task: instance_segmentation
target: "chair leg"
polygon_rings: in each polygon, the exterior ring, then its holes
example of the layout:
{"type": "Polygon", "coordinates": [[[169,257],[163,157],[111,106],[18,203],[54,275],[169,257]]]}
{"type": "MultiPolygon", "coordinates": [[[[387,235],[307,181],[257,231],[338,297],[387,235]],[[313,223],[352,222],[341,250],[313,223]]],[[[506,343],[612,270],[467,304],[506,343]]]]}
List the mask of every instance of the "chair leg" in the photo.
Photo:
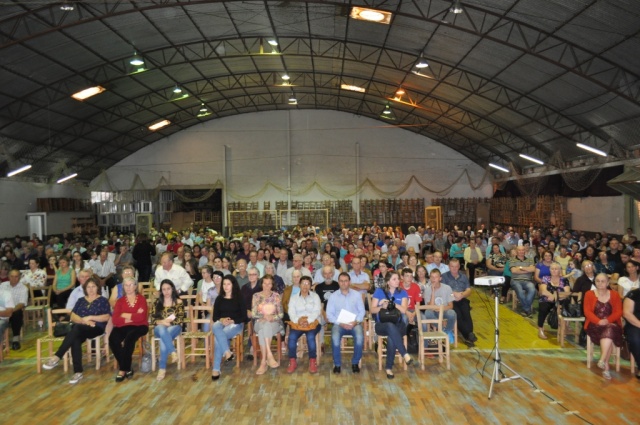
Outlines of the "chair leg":
{"type": "Polygon", "coordinates": [[[151,368],[152,372],[155,372],[156,368],[156,351],[155,338],[153,338],[151,344],[151,351],[152,363],[151,368]]]}
{"type": "Polygon", "coordinates": [[[587,368],[591,368],[591,365],[593,353],[593,346],[591,340],[589,336],[587,336],[587,368]]]}

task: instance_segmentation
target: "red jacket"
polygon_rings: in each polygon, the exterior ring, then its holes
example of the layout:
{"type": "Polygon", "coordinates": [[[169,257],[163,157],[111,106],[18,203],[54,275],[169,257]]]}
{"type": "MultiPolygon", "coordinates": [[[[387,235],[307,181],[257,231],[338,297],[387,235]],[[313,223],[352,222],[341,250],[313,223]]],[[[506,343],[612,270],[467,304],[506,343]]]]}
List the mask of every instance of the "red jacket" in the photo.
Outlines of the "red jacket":
{"type": "Polygon", "coordinates": [[[115,327],[132,326],[148,326],[148,307],[147,302],[144,296],[137,294],[136,302],[133,308],[128,305],[126,295],[116,301],[112,317],[113,323],[115,327]],[[120,315],[123,313],[132,313],[131,322],[125,323],[125,319],[120,315]],[[143,310],[140,313],[139,310],[143,310]]]}
{"type": "MultiPolygon", "coordinates": [[[[594,311],[597,300],[598,300],[595,291],[591,290],[585,294],[583,305],[583,310],[585,315],[585,319],[584,329],[587,329],[590,322],[597,325],[600,320],[595,314],[594,311]]],[[[611,323],[615,323],[621,327],[622,325],[621,321],[622,313],[622,300],[617,292],[610,290],[610,303],[612,307],[612,314],[606,318],[611,323]]]]}

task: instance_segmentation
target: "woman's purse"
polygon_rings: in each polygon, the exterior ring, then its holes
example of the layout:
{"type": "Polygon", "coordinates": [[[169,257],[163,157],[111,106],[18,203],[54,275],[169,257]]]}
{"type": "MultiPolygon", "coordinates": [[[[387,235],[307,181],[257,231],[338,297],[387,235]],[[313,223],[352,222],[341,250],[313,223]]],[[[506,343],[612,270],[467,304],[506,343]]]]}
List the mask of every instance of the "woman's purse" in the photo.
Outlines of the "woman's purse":
{"type": "Polygon", "coordinates": [[[67,335],[71,330],[72,324],[71,322],[61,321],[61,315],[59,315],[54,318],[53,331],[53,336],[57,338],[63,337],[67,335]]]}
{"type": "Polygon", "coordinates": [[[401,312],[398,310],[394,301],[390,296],[387,291],[384,291],[386,297],[389,302],[386,309],[380,309],[378,316],[380,323],[393,323],[395,324],[399,322],[401,318],[401,312]]]}
{"type": "Polygon", "coordinates": [[[289,325],[293,330],[305,332],[313,330],[319,325],[319,321],[317,319],[312,322],[307,324],[306,326],[290,321],[287,322],[289,325]]]}
{"type": "Polygon", "coordinates": [[[576,318],[583,317],[582,305],[576,302],[570,297],[562,301],[562,309],[561,313],[563,317],[570,318],[576,318]]]}

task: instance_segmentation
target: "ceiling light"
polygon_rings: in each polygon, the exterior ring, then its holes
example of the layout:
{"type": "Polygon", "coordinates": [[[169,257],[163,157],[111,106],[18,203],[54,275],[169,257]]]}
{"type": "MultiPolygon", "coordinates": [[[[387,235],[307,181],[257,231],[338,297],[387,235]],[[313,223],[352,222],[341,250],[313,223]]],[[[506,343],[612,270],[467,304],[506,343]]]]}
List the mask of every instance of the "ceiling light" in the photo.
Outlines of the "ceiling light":
{"type": "Polygon", "coordinates": [[[297,103],[297,100],[295,96],[293,94],[291,95],[290,96],[288,100],[289,104],[294,105],[298,104],[297,103]]]}
{"type": "Polygon", "coordinates": [[[385,11],[360,7],[352,7],[350,15],[351,18],[359,20],[363,20],[371,22],[386,24],[390,24],[392,13],[385,11]]]}
{"type": "Polygon", "coordinates": [[[65,11],[73,11],[74,9],[74,8],[73,4],[69,3],[66,1],[64,1],[60,7],[60,10],[65,11]]]}
{"type": "Polygon", "coordinates": [[[172,92],[177,94],[182,92],[182,90],[177,84],[173,90],[174,91],[172,92]]]}
{"type": "Polygon", "coordinates": [[[604,152],[600,150],[581,143],[576,143],[576,146],[580,148],[591,152],[604,157],[607,157],[607,154],[604,152]]]}
{"type": "Polygon", "coordinates": [[[205,112],[207,111],[207,107],[203,104],[205,103],[203,103],[199,111],[201,112],[205,112]]]}
{"type": "Polygon", "coordinates": [[[390,115],[392,112],[389,105],[386,105],[385,108],[382,113],[386,115],[390,115]]]}
{"type": "Polygon", "coordinates": [[[140,66],[144,64],[144,60],[139,56],[138,56],[136,52],[129,63],[134,66],[140,66]]]}
{"type": "Polygon", "coordinates": [[[197,115],[198,118],[200,118],[208,116],[212,114],[212,112],[206,107],[204,103],[202,103],[200,110],[199,108],[199,112],[197,115]]]}
{"type": "Polygon", "coordinates": [[[271,40],[268,40],[268,44],[272,46],[278,46],[278,44],[277,40],[273,39],[269,39],[271,40]]]}
{"type": "Polygon", "coordinates": [[[31,165],[26,165],[22,167],[8,173],[7,176],[7,177],[11,177],[28,170],[33,166],[31,165]]]}
{"type": "Polygon", "coordinates": [[[366,89],[358,86],[353,85],[341,84],[341,89],[353,91],[363,93],[365,93],[366,89]]]}
{"type": "Polygon", "coordinates": [[[501,171],[507,173],[509,172],[509,170],[501,166],[491,163],[489,163],[489,166],[493,168],[501,171]]]}
{"type": "Polygon", "coordinates": [[[540,165],[544,165],[544,162],[540,160],[530,156],[523,154],[519,154],[520,157],[527,160],[535,163],[540,165]]]}
{"type": "Polygon", "coordinates": [[[77,100],[81,101],[93,96],[101,93],[105,91],[105,88],[104,88],[100,86],[94,86],[96,87],[91,87],[78,92],[72,95],[71,97],[77,100]]]}
{"type": "Polygon", "coordinates": [[[421,54],[419,59],[415,66],[416,68],[421,69],[426,68],[430,65],[428,63],[424,58],[422,54],[421,54]]]}
{"type": "Polygon", "coordinates": [[[154,131],[164,127],[170,124],[171,123],[170,121],[165,119],[165,120],[160,121],[149,126],[148,129],[152,131],[154,131]]]}
{"type": "Polygon", "coordinates": [[[459,14],[463,13],[463,9],[461,5],[460,0],[453,0],[452,3],[452,4],[449,10],[450,12],[455,14],[459,14]]]}
{"type": "Polygon", "coordinates": [[[290,80],[290,76],[286,74],[283,74],[281,78],[286,81],[290,80]]]}
{"type": "Polygon", "coordinates": [[[77,173],[74,173],[72,174],[62,178],[58,179],[57,182],[59,184],[74,178],[77,176],[77,173]]]}
{"type": "Polygon", "coordinates": [[[396,91],[396,95],[398,96],[401,96],[405,94],[406,92],[405,93],[404,89],[400,88],[396,91]]]}

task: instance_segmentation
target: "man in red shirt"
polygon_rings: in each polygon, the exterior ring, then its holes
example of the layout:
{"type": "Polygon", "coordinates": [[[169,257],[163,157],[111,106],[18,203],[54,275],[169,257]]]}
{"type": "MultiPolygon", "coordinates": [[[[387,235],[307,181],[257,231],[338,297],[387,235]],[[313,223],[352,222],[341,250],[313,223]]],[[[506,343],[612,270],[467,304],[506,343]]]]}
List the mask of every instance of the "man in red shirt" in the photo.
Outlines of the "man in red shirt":
{"type": "Polygon", "coordinates": [[[402,286],[405,291],[407,291],[409,299],[409,302],[406,314],[408,320],[408,324],[415,324],[415,305],[423,301],[420,287],[414,281],[413,271],[409,268],[404,268],[402,271],[402,286]]]}

